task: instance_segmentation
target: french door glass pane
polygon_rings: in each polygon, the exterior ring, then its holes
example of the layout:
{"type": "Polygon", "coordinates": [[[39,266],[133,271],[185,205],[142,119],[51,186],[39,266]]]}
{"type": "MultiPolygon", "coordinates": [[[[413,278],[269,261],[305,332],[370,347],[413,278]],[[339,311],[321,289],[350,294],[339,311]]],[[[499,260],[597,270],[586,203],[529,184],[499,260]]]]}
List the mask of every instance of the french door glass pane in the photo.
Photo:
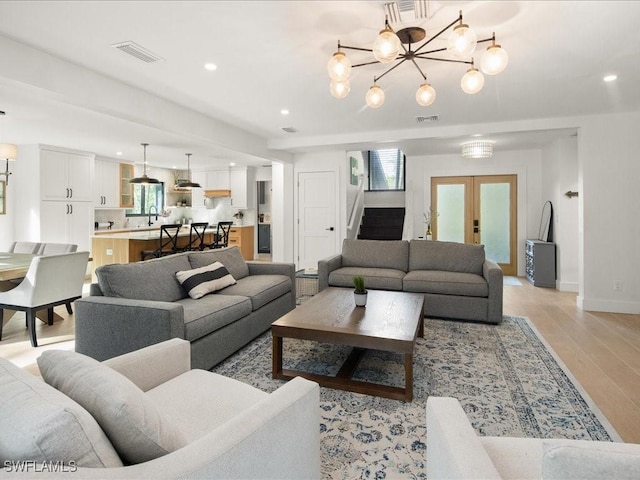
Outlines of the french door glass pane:
{"type": "Polygon", "coordinates": [[[437,240],[464,243],[465,239],[464,223],[465,219],[465,184],[441,184],[437,186],[437,203],[438,207],[437,218],[437,240]]]}
{"type": "Polygon", "coordinates": [[[510,263],[510,185],[507,183],[482,183],[480,187],[480,213],[481,223],[480,227],[481,239],[481,243],[485,245],[486,257],[498,263],[510,263]]]}

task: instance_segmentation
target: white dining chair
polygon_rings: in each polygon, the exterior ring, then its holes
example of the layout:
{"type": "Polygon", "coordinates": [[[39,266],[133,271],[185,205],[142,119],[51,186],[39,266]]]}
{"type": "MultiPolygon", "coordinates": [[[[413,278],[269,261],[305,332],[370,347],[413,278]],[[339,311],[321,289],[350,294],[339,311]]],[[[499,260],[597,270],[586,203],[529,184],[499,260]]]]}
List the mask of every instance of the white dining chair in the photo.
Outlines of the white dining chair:
{"type": "Polygon", "coordinates": [[[36,242],[14,241],[9,249],[9,253],[18,253],[37,254],[41,248],[42,243],[36,242]]]}
{"type": "MultiPolygon", "coordinates": [[[[82,296],[82,291],[90,252],[76,252],[56,255],[37,256],[33,258],[28,271],[22,282],[15,288],[5,292],[0,292],[0,320],[3,316],[3,308],[26,312],[27,325],[32,346],[37,348],[36,327],[36,311],[47,309],[48,313],[48,324],[53,325],[53,307],[69,303],[82,296]]],[[[0,321],[0,341],[2,338],[2,322],[0,321]]]]}
{"type": "Polygon", "coordinates": [[[39,255],[49,255],[56,254],[69,253],[76,252],[78,247],[76,244],[56,243],[42,243],[37,253],[39,255]]]}

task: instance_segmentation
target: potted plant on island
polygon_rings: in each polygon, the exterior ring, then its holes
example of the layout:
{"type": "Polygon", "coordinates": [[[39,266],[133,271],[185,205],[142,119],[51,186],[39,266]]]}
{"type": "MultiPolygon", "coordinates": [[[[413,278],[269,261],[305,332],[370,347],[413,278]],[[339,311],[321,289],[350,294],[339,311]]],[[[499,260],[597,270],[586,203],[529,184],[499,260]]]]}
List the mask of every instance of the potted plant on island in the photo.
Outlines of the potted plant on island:
{"type": "Polygon", "coordinates": [[[365,284],[363,276],[353,276],[354,291],[355,305],[364,307],[366,305],[367,297],[367,292],[365,288],[365,284]]]}

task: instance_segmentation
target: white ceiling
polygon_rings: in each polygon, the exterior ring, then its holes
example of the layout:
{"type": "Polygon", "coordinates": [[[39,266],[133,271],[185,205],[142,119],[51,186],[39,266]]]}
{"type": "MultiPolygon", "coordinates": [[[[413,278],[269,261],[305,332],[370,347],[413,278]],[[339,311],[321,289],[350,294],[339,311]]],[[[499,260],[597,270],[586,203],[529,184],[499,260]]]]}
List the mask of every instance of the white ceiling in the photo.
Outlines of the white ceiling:
{"type": "MultiPolygon", "coordinates": [[[[1,1],[0,6],[0,35],[15,40],[234,126],[263,139],[268,146],[293,152],[331,148],[354,149],[396,144],[408,154],[458,153],[460,143],[478,131],[497,143],[494,149],[536,148],[554,138],[574,134],[572,129],[541,128],[532,134],[503,126],[515,122],[639,110],[640,56],[640,1],[430,1],[431,18],[413,23],[432,34],[453,21],[462,9],[465,21],[484,39],[495,31],[498,42],[509,52],[510,64],[501,75],[486,78],[485,89],[473,96],[464,94],[458,85],[466,66],[436,62],[421,62],[438,97],[431,107],[419,107],[413,96],[422,79],[412,65],[403,65],[377,83],[386,91],[386,103],[378,109],[367,108],[363,96],[381,66],[361,67],[352,71],[350,96],[340,101],[330,96],[326,65],[339,39],[343,44],[369,47],[384,23],[383,1],[125,1],[65,2],[1,1]],[[109,46],[130,39],[163,58],[161,62],[145,64],[109,46]],[[418,125],[415,117],[438,114],[439,121],[418,125]],[[610,72],[619,75],[615,83],[604,83],[601,78],[610,72]],[[219,68],[211,73],[202,67],[205,62],[214,62],[219,68]],[[281,129],[294,126],[300,133],[288,134],[281,129]],[[503,125],[500,131],[486,129],[489,124],[503,125]],[[287,117],[280,114],[282,108],[291,111],[287,117]]],[[[120,150],[128,160],[140,161],[140,142],[149,142],[149,160],[168,167],[185,162],[184,153],[191,151],[193,168],[232,161],[255,165],[270,163],[209,141],[159,127],[150,117],[145,123],[76,102],[21,83],[0,70],[0,109],[8,113],[0,122],[0,141],[16,143],[45,143],[92,151],[111,158],[120,150]]],[[[366,54],[347,52],[354,62],[367,60],[366,54]]]]}

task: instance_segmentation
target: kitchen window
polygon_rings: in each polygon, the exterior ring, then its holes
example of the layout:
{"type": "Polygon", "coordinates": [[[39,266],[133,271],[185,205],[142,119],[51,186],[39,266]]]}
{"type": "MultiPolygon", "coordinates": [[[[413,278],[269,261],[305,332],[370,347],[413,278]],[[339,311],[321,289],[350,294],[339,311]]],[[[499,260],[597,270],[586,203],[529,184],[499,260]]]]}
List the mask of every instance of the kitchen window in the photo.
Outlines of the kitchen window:
{"type": "Polygon", "coordinates": [[[368,152],[367,172],[368,182],[368,191],[405,191],[405,168],[406,158],[403,152],[397,149],[385,149],[383,150],[374,150],[368,152]]]}
{"type": "Polygon", "coordinates": [[[126,217],[145,216],[162,212],[164,205],[164,183],[162,182],[158,184],[133,184],[133,190],[134,208],[126,210],[126,217]]]}

